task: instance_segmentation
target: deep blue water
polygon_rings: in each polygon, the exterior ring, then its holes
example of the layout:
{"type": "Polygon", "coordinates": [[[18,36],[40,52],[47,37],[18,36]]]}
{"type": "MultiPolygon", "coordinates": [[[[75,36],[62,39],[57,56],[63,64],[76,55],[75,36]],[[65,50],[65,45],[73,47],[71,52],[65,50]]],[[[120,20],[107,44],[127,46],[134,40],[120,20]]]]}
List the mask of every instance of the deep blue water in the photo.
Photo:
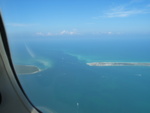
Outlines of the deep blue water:
{"type": "Polygon", "coordinates": [[[12,56],[15,64],[24,64],[35,65],[44,70],[38,73],[30,75],[17,75],[25,91],[32,102],[35,106],[45,113],[150,113],[150,67],[139,66],[135,67],[131,66],[119,67],[115,66],[111,67],[94,67],[86,65],[87,62],[150,62],[150,44],[149,46],[150,38],[108,38],[82,38],[72,39],[68,38],[56,39],[53,38],[49,39],[45,38],[45,39],[18,41],[11,42],[12,56]]]}

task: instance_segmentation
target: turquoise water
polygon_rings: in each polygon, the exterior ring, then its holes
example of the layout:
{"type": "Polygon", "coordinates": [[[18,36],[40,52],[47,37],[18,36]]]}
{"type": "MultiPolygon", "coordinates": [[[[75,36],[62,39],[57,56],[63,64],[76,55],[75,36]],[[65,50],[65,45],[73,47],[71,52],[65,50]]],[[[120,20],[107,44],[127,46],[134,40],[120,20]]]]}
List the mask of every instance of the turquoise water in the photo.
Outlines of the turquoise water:
{"type": "Polygon", "coordinates": [[[150,67],[139,66],[135,67],[130,66],[120,67],[92,67],[85,64],[91,62],[150,62],[150,44],[149,46],[150,38],[83,38],[74,38],[76,39],[68,38],[53,38],[49,39],[45,38],[46,39],[40,39],[11,42],[12,53],[14,64],[29,64],[35,65],[44,70],[36,74],[28,75],[18,75],[20,81],[29,98],[35,106],[45,113],[149,113],[150,111],[150,67]]]}

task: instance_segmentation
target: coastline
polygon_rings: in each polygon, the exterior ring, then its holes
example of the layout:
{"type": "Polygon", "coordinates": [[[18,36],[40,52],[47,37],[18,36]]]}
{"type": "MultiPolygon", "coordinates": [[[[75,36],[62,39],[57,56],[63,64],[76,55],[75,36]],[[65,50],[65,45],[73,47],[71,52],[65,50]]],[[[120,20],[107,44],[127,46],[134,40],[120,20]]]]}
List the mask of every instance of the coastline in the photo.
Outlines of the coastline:
{"type": "Polygon", "coordinates": [[[85,63],[89,66],[150,66],[150,63],[138,62],[93,62],[89,63],[85,63]]]}

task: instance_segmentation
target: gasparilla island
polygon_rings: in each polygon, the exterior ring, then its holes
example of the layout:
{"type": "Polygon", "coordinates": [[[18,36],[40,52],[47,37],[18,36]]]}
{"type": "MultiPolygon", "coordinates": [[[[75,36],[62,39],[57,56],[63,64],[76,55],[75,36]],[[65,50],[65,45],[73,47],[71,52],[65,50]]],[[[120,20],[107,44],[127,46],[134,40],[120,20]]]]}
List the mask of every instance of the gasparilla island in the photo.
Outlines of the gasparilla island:
{"type": "Polygon", "coordinates": [[[93,62],[91,63],[86,63],[87,65],[92,66],[150,66],[150,63],[134,62],[93,62]]]}

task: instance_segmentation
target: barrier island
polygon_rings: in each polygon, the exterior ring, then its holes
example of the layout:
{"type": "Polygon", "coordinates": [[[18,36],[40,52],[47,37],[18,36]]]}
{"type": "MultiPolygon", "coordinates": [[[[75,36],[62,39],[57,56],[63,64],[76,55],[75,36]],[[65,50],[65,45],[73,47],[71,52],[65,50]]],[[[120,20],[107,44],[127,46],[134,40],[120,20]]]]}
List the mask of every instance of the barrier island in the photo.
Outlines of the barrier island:
{"type": "Polygon", "coordinates": [[[90,63],[86,63],[87,65],[92,66],[150,66],[150,63],[143,63],[139,62],[141,63],[135,62],[94,62],[90,63]]]}
{"type": "Polygon", "coordinates": [[[17,74],[33,74],[41,71],[41,69],[36,66],[30,65],[15,65],[14,68],[15,66],[15,70],[17,74]]]}

